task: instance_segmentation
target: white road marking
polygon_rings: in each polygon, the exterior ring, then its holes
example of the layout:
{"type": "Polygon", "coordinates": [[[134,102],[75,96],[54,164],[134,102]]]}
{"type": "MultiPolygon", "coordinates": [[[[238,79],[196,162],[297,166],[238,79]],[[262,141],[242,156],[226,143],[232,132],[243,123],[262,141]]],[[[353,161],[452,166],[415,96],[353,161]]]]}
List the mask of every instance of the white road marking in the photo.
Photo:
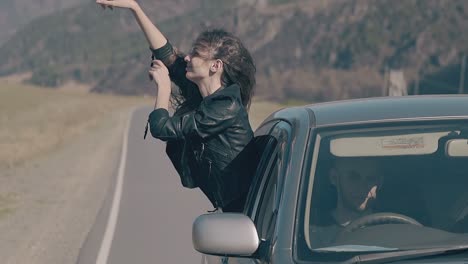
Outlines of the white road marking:
{"type": "Polygon", "coordinates": [[[130,113],[130,115],[127,121],[126,127],[123,139],[123,145],[121,155],[117,180],[111,208],[105,232],[98,255],[96,260],[96,264],[107,264],[107,262],[109,255],[114,235],[119,211],[122,192],[123,182],[126,164],[127,150],[128,138],[130,126],[130,122],[134,112],[134,108],[130,113]]]}

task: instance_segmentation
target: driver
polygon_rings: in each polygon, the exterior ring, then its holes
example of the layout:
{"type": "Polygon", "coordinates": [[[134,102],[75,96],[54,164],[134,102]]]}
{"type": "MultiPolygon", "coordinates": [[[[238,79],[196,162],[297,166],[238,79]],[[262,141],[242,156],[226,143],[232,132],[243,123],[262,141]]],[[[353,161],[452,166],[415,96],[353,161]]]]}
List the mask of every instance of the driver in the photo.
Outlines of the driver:
{"type": "Polygon", "coordinates": [[[342,226],[346,226],[352,221],[365,215],[371,214],[373,210],[372,205],[377,196],[377,191],[382,182],[382,176],[379,170],[377,163],[365,158],[342,158],[334,160],[334,164],[329,173],[329,178],[331,183],[335,188],[337,192],[337,201],[336,208],[332,210],[331,215],[336,224],[342,226]]]}
{"type": "Polygon", "coordinates": [[[311,242],[314,248],[329,245],[341,231],[354,220],[367,215],[372,214],[374,210],[373,205],[383,180],[378,163],[369,158],[359,157],[357,158],[338,158],[334,160],[331,168],[328,173],[329,181],[336,191],[336,206],[328,212],[318,212],[318,214],[326,214],[326,225],[322,226],[310,226],[311,242]]]}

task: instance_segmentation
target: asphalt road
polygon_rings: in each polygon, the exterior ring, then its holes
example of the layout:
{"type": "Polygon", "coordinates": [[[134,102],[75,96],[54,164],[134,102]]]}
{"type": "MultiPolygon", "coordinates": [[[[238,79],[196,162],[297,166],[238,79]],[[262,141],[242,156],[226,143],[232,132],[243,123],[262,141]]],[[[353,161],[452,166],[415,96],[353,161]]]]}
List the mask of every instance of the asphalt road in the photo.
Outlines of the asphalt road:
{"type": "Polygon", "coordinates": [[[153,138],[149,132],[147,138],[143,141],[143,133],[147,118],[152,109],[148,107],[135,110],[129,122],[129,128],[124,136],[120,166],[116,169],[115,180],[109,188],[106,200],[87,239],[82,248],[77,263],[115,264],[174,263],[200,263],[201,255],[193,249],[191,233],[192,223],[197,216],[212,209],[209,202],[203,195],[199,189],[189,189],[183,188],[176,172],[165,153],[165,144],[153,138]]]}

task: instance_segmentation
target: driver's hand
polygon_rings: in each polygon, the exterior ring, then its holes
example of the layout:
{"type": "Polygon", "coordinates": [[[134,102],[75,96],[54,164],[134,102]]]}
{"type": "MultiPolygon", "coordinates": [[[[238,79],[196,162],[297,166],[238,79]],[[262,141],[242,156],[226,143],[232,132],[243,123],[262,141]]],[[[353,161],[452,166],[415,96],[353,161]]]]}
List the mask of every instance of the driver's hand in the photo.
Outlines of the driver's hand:
{"type": "Polygon", "coordinates": [[[368,193],[368,194],[366,198],[363,203],[359,206],[359,210],[361,211],[365,211],[368,207],[369,208],[371,203],[376,199],[377,194],[377,186],[373,186],[368,193]]]}

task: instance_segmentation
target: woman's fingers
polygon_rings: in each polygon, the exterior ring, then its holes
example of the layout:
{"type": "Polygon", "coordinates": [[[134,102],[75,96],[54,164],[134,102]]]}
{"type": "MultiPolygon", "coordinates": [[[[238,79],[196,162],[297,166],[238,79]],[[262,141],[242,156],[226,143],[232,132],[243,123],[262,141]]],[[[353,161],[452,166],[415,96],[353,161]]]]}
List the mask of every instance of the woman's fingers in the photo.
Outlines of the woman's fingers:
{"type": "Polygon", "coordinates": [[[150,74],[157,75],[168,75],[168,72],[163,69],[159,68],[151,68],[149,71],[150,74]]]}
{"type": "Polygon", "coordinates": [[[103,3],[105,1],[97,0],[96,3],[99,4],[102,8],[104,11],[106,8],[106,7],[112,10],[111,6],[107,5],[103,3]]]}
{"type": "Polygon", "coordinates": [[[96,0],[97,5],[98,3],[104,10],[106,8],[105,1],[100,0],[96,0]]]}
{"type": "Polygon", "coordinates": [[[156,79],[158,79],[158,76],[161,75],[161,70],[157,69],[153,69],[153,68],[149,70],[148,73],[154,77],[156,79]]]}
{"type": "Polygon", "coordinates": [[[152,63],[151,69],[157,70],[158,71],[162,73],[160,74],[164,74],[168,75],[169,73],[167,68],[162,61],[158,60],[153,60],[152,63]]]}
{"type": "Polygon", "coordinates": [[[157,66],[161,67],[165,66],[163,62],[160,60],[152,60],[153,66],[157,66]]]}
{"type": "Polygon", "coordinates": [[[96,3],[104,6],[112,10],[113,10],[114,7],[125,8],[131,8],[135,7],[136,3],[134,0],[96,0],[96,3]]]}
{"type": "Polygon", "coordinates": [[[161,64],[157,62],[156,61],[154,66],[150,68],[148,72],[150,80],[152,80],[156,82],[158,86],[161,85],[169,89],[170,89],[170,80],[169,73],[166,67],[161,62],[161,64]]]}

